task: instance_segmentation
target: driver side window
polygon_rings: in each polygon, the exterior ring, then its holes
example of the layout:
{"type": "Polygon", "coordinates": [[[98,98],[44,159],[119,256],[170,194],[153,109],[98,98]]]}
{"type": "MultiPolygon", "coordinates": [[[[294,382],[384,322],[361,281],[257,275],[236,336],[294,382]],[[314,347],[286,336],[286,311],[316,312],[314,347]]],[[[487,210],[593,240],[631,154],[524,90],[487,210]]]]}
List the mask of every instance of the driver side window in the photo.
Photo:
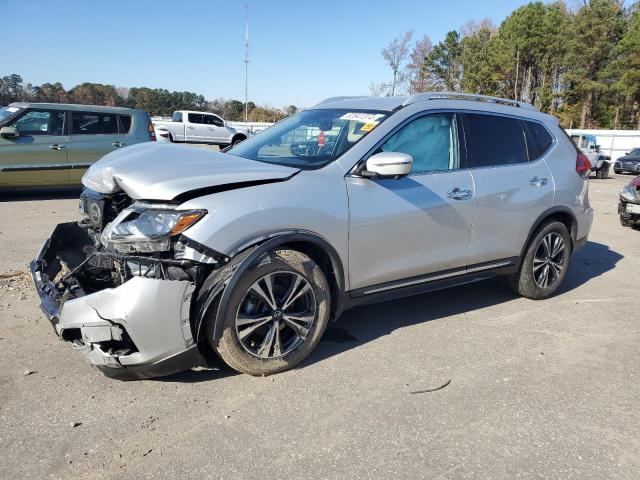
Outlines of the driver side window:
{"type": "Polygon", "coordinates": [[[413,162],[411,174],[416,174],[437,171],[445,171],[459,168],[459,161],[456,122],[454,114],[431,114],[411,121],[394,134],[380,147],[379,151],[404,153],[412,156],[413,162]]]}

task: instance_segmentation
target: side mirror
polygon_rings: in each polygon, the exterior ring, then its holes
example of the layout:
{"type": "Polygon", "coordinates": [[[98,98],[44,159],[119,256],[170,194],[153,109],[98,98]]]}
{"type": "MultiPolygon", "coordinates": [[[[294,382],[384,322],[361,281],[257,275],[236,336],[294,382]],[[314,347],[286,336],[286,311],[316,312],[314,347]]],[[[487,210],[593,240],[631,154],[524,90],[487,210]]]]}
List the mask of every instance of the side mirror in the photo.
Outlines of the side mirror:
{"type": "Polygon", "coordinates": [[[18,129],[15,127],[10,127],[6,126],[8,127],[2,127],[0,130],[0,137],[7,138],[18,138],[20,135],[18,129]]]}
{"type": "Polygon", "coordinates": [[[412,167],[413,159],[410,155],[398,152],[382,152],[373,155],[367,159],[365,169],[362,173],[363,176],[372,178],[383,177],[401,177],[409,174],[412,167]]]}

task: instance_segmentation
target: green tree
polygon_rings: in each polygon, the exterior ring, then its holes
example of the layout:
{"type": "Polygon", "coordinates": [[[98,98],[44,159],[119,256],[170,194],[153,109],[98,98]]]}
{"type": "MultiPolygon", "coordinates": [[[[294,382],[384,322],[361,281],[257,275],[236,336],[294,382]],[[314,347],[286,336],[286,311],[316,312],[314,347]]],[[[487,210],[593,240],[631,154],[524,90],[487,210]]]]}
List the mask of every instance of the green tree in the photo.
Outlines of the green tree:
{"type": "Polygon", "coordinates": [[[459,33],[454,30],[447,33],[444,41],[437,44],[426,57],[425,64],[425,68],[431,76],[434,83],[434,87],[439,90],[456,91],[460,89],[462,70],[461,55],[462,57],[462,47],[459,33]]]}

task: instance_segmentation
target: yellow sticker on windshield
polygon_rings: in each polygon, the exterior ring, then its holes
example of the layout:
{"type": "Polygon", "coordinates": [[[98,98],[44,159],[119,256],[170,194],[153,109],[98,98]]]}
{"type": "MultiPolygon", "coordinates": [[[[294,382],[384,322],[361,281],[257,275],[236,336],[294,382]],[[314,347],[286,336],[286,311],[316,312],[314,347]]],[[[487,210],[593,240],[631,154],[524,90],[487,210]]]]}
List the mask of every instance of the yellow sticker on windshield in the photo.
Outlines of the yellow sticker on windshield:
{"type": "Polygon", "coordinates": [[[367,123],[361,127],[360,126],[360,131],[363,132],[368,132],[372,130],[376,127],[379,122],[371,122],[367,123]]]}

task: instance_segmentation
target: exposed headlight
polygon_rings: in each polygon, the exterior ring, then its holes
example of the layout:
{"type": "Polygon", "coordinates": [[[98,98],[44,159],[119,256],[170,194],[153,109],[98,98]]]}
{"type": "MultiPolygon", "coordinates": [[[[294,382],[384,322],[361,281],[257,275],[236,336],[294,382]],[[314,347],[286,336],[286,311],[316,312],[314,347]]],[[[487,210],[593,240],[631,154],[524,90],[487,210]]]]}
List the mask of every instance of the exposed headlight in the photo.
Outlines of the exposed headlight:
{"type": "Polygon", "coordinates": [[[621,190],[620,195],[621,198],[629,202],[635,202],[638,200],[636,196],[636,192],[635,188],[629,185],[627,185],[621,190]]]}
{"type": "Polygon", "coordinates": [[[139,252],[168,251],[171,246],[171,237],[178,235],[199,221],[207,212],[203,210],[167,210],[138,208],[134,204],[132,208],[124,210],[117,218],[106,227],[102,234],[103,244],[111,244],[118,252],[139,252]]]}

